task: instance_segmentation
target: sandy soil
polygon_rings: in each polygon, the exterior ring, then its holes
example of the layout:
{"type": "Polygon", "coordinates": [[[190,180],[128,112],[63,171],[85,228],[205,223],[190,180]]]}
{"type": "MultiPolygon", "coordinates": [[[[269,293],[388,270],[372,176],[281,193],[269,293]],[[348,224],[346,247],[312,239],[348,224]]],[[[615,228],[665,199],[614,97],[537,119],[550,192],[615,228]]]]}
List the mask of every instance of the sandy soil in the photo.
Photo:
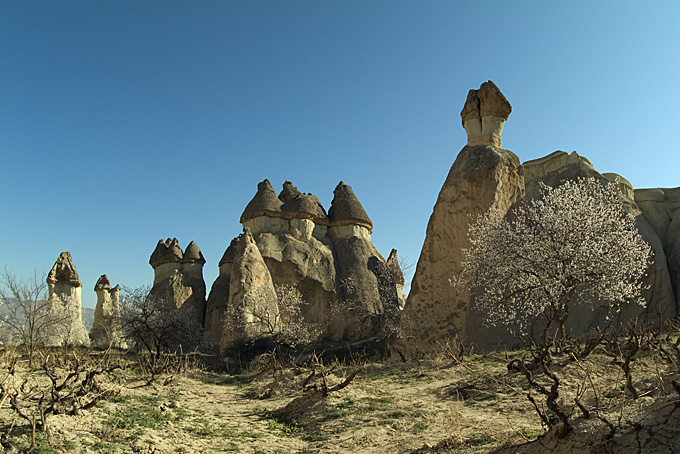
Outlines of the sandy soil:
{"type": "MultiPolygon", "coordinates": [[[[109,386],[116,387],[120,394],[77,416],[57,415],[50,418],[52,447],[41,438],[40,452],[113,453],[227,453],[405,453],[449,439],[451,448],[440,452],[488,452],[500,446],[525,442],[543,433],[540,419],[526,397],[528,387],[520,373],[508,374],[506,354],[467,357],[463,363],[452,363],[444,360],[415,363],[387,363],[361,364],[362,370],[348,387],[332,393],[319,404],[311,408],[297,424],[287,425],[275,413],[302,393],[302,385],[311,373],[309,369],[286,369],[273,376],[271,372],[235,376],[197,370],[174,377],[167,385],[162,379],[152,386],[144,386],[146,378],[130,370],[123,371],[109,386]]],[[[590,382],[599,391],[585,393],[584,402],[592,404],[596,396],[614,408],[615,401],[623,399],[621,372],[606,359],[595,357],[582,365],[573,364],[559,373],[570,384],[563,386],[561,402],[567,405],[582,384],[590,382]]],[[[651,362],[636,365],[636,374],[647,372],[640,385],[651,389],[658,364],[651,362]]],[[[356,368],[345,364],[336,368],[327,378],[329,386],[339,383],[356,368]]],[[[30,430],[19,421],[11,435],[26,445],[30,436],[30,430]]],[[[0,418],[5,426],[15,417],[5,402],[0,409],[0,418]]],[[[649,398],[643,397],[636,405],[643,405],[649,398]]]]}

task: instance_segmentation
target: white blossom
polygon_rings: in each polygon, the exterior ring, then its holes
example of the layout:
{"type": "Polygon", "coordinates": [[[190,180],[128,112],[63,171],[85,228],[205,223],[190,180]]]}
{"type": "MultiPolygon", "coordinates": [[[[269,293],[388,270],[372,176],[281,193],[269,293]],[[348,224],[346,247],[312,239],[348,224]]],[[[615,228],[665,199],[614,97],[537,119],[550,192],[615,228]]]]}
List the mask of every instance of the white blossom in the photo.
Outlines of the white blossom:
{"type": "Polygon", "coordinates": [[[524,328],[529,318],[547,312],[556,324],[556,332],[560,337],[564,337],[564,324],[568,316],[570,303],[576,300],[606,302],[614,312],[624,303],[644,304],[641,294],[642,284],[641,280],[649,264],[651,249],[640,235],[631,216],[624,212],[615,185],[603,183],[591,178],[564,182],[560,187],[553,188],[542,185],[542,198],[525,202],[506,215],[496,210],[490,210],[469,227],[470,248],[465,249],[462,275],[451,280],[454,285],[466,284],[474,288],[476,306],[486,315],[489,324],[518,322],[524,328]]]}

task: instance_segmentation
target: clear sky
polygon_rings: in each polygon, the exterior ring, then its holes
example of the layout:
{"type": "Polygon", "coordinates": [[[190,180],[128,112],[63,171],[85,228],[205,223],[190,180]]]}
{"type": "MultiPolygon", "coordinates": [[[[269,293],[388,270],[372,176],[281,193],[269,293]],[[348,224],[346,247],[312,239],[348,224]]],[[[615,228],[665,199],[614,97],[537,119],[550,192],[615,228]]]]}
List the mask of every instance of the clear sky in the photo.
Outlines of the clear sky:
{"type": "Polygon", "coordinates": [[[585,155],[600,172],[617,172],[637,187],[679,187],[680,75],[680,1],[446,1],[310,0],[306,1],[0,0],[0,264],[19,276],[48,271],[61,251],[70,251],[83,283],[83,304],[93,308],[97,298],[92,289],[99,275],[106,273],[114,285],[138,286],[152,282],[153,272],[147,261],[159,238],[177,237],[183,249],[193,239],[207,257],[204,272],[208,292],[218,273],[217,264],[231,239],[242,231],[238,220],[260,181],[268,177],[277,191],[289,179],[302,191],[316,194],[327,210],[339,180],[351,185],[374,223],[373,242],[385,257],[394,247],[412,263],[418,260],[431,210],[449,169],[466,140],[459,116],[468,91],[491,78],[514,106],[505,127],[502,145],[526,161],[563,149],[585,155]]]}

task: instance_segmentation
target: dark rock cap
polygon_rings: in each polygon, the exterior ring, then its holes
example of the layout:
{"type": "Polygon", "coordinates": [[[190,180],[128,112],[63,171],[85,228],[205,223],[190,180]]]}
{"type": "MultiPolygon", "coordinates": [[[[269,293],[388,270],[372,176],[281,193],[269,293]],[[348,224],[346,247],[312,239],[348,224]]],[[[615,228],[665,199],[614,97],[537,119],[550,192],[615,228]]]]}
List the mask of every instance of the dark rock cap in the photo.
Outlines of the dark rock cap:
{"type": "Polygon", "coordinates": [[[300,218],[313,220],[317,224],[328,225],[329,221],[325,211],[322,206],[317,197],[311,194],[305,194],[300,192],[289,180],[283,183],[283,189],[279,195],[279,199],[283,202],[281,209],[285,218],[290,219],[300,218]]]}
{"type": "Polygon", "coordinates": [[[473,89],[469,91],[465,104],[461,112],[463,126],[468,119],[482,118],[486,116],[495,116],[500,117],[506,121],[512,109],[509,102],[501,92],[499,88],[490,80],[483,83],[477,91],[473,89]]]}
{"type": "Polygon", "coordinates": [[[111,289],[111,285],[107,275],[103,274],[105,275],[101,275],[96,284],[95,283],[94,292],[98,291],[111,289]]]}
{"type": "Polygon", "coordinates": [[[192,240],[186,248],[184,252],[182,263],[200,263],[201,265],[205,264],[205,260],[200,250],[193,240],[192,240]]]}
{"type": "Polygon", "coordinates": [[[158,243],[156,248],[152,254],[149,261],[150,264],[154,269],[162,264],[171,263],[180,263],[183,258],[183,253],[176,238],[171,239],[169,238],[163,242],[162,238],[158,243]]]}
{"type": "Polygon", "coordinates": [[[62,252],[47,276],[47,284],[53,284],[59,282],[66,282],[75,287],[81,287],[82,285],[79,279],[75,266],[74,266],[70,252],[62,252]]]}
{"type": "Polygon", "coordinates": [[[282,217],[281,208],[283,203],[277,196],[269,180],[266,179],[258,184],[258,188],[256,193],[252,200],[249,202],[241,216],[240,221],[242,223],[248,220],[261,216],[282,217]]]}
{"type": "Polygon", "coordinates": [[[373,224],[350,186],[341,181],[334,190],[334,198],[331,204],[328,215],[332,226],[339,225],[360,225],[372,230],[373,224]]]}
{"type": "Polygon", "coordinates": [[[233,263],[235,258],[237,246],[238,246],[239,237],[234,237],[236,238],[232,239],[230,244],[225,251],[222,258],[219,263],[219,267],[227,263],[233,263]]]}

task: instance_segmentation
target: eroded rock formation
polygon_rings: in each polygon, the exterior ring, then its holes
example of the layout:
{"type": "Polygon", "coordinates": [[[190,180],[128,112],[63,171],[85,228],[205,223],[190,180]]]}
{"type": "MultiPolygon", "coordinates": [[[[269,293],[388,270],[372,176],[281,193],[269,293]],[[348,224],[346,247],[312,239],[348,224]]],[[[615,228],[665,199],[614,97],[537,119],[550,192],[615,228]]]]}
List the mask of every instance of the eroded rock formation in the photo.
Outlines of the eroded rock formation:
{"type": "MultiPolygon", "coordinates": [[[[459,154],[441,190],[428,225],[426,237],[402,318],[402,326],[406,340],[395,344],[396,348],[415,356],[444,344],[455,336],[484,350],[516,344],[516,326],[487,327],[484,323],[486,316],[475,308],[474,295],[449,285],[449,279],[460,274],[464,248],[468,245],[467,234],[471,217],[495,207],[505,212],[521,200],[541,197],[541,185],[556,187],[565,181],[580,178],[595,178],[603,182],[614,182],[621,194],[623,208],[635,218],[637,229],[652,248],[654,256],[645,278],[646,289],[643,294],[648,306],[626,305],[617,315],[612,324],[621,329],[633,320],[657,324],[677,316],[680,287],[680,217],[676,217],[680,203],[680,189],[654,189],[634,190],[628,181],[616,174],[599,174],[590,162],[576,153],[555,152],[543,158],[520,164],[517,156],[500,148],[503,123],[511,111],[510,104],[490,80],[477,90],[471,90],[461,115],[468,137],[468,144],[459,154]]],[[[609,308],[584,301],[574,303],[565,328],[572,336],[583,336],[594,327],[603,325],[609,308]]],[[[538,336],[544,328],[536,319],[528,334],[538,336]]]]}
{"type": "Polygon", "coordinates": [[[656,233],[660,244],[655,247],[655,254],[661,248],[665,254],[676,303],[676,310],[680,314],[680,216],[678,215],[680,207],[680,188],[657,188],[653,189],[634,189],[634,200],[644,216],[650,228],[656,233]]]}
{"type": "Polygon", "coordinates": [[[48,299],[50,306],[50,316],[54,322],[49,325],[45,342],[45,346],[60,346],[64,345],[89,346],[90,342],[87,331],[82,321],[82,307],[81,298],[82,286],[70,253],[62,252],[47,276],[48,292],[48,299]]]}
{"type": "MultiPolygon", "coordinates": [[[[303,320],[320,328],[325,339],[356,339],[377,333],[386,298],[389,293],[381,290],[385,285],[395,287],[393,295],[397,294],[394,280],[390,283],[378,277],[378,268],[386,262],[371,242],[372,223],[350,186],[341,182],[336,188],[328,216],[315,195],[301,193],[291,182],[286,181],[278,197],[268,179],[259,183],[256,194],[246,207],[241,217],[241,223],[252,235],[253,242],[264,262],[274,285],[292,285],[297,288],[306,304],[303,308],[303,320]]],[[[235,270],[243,267],[236,252],[242,239],[231,243],[220,263],[220,273],[209,294],[205,328],[211,339],[222,339],[222,322],[227,307],[231,306],[232,290],[235,270]]],[[[398,304],[398,298],[389,298],[388,304],[398,304]]]]}
{"type": "Polygon", "coordinates": [[[220,352],[225,350],[238,341],[249,342],[259,338],[274,335],[281,329],[277,297],[271,275],[250,232],[249,228],[245,227],[243,233],[237,239],[230,279],[228,303],[224,313],[219,342],[220,352]]]}
{"type": "Polygon", "coordinates": [[[205,260],[201,252],[195,243],[191,241],[184,252],[180,247],[177,238],[160,240],[150,258],[149,262],[154,270],[154,283],[149,296],[163,299],[167,305],[169,309],[177,309],[183,311],[196,322],[197,326],[202,326],[204,321],[206,304],[205,298],[206,294],[202,271],[205,260]]]}
{"type": "Polygon", "coordinates": [[[524,178],[519,159],[513,152],[499,148],[502,123],[510,112],[510,106],[495,85],[490,81],[482,85],[479,91],[471,90],[461,115],[468,134],[468,145],[463,148],[453,164],[440,192],[428,224],[425,240],[402,317],[409,353],[413,355],[436,348],[437,343],[444,343],[457,336],[461,339],[477,339],[478,333],[469,329],[470,296],[468,291],[458,290],[450,285],[450,277],[460,274],[463,257],[462,250],[469,245],[467,234],[472,216],[484,213],[493,207],[505,212],[524,195],[524,178]],[[483,125],[490,125],[487,130],[483,125]]]}
{"type": "Polygon", "coordinates": [[[94,314],[94,322],[89,334],[91,345],[98,348],[106,348],[110,347],[121,348],[125,348],[126,344],[122,336],[119,300],[120,286],[118,285],[112,288],[109,280],[106,275],[101,275],[94,288],[97,297],[97,301],[94,314]]]}

